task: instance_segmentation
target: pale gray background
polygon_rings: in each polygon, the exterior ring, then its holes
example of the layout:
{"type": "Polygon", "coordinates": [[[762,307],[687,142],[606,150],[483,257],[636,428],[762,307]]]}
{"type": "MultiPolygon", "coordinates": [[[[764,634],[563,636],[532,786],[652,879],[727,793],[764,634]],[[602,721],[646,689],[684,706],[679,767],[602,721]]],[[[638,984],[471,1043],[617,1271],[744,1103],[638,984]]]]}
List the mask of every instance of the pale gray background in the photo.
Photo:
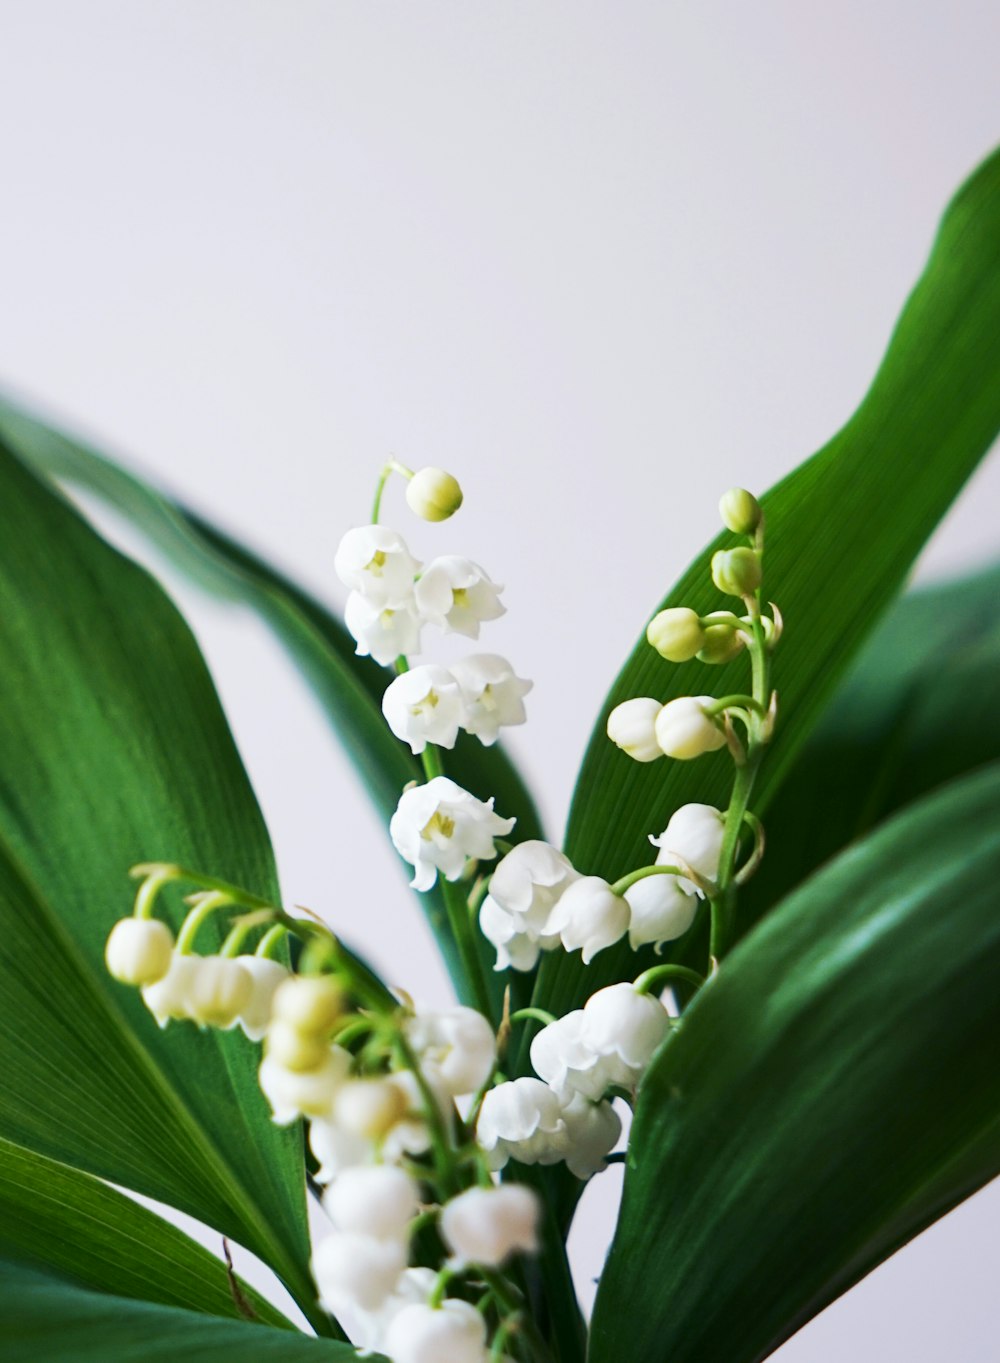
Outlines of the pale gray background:
{"type": "MultiPolygon", "coordinates": [[[[529,728],[514,743],[558,831],[592,714],[652,603],[713,529],[717,493],[734,481],[762,489],[824,441],[853,409],[871,376],[947,197],[1000,136],[1000,13],[992,3],[887,0],[635,3],[546,0],[158,0],[1,0],[0,378],[83,425],[338,600],[331,555],[344,526],[365,515],[375,471],[386,454],[449,466],[464,480],[469,502],[457,522],[412,530],[417,552],[468,552],[507,586],[508,615],[486,638],[536,681],[529,728]]],[[[432,1000],[447,990],[392,856],[312,701],[252,618],[223,611],[169,578],[207,651],[270,824],[289,901],[308,902],[354,933],[392,978],[432,1000]]],[[[992,1188],[924,1236],[784,1347],[782,1361],[995,1359],[998,1190],[992,1188]]],[[[994,461],[977,479],[926,555],[924,574],[944,572],[996,553],[1000,470],[994,461]]],[[[598,1271],[613,1212],[614,1175],[594,1184],[573,1246],[582,1287],[598,1271]]]]}

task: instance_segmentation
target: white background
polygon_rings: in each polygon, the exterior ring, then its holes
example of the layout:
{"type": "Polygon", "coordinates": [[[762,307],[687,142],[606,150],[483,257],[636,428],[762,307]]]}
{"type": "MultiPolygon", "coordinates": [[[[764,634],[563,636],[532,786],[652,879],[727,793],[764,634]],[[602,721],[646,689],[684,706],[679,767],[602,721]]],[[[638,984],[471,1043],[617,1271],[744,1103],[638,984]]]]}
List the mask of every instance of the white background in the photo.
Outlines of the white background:
{"type": "MultiPolygon", "coordinates": [[[[136,3],[0,0],[0,168],[0,378],[120,451],[337,601],[331,555],[344,527],[365,516],[376,469],[386,455],[453,468],[468,490],[460,519],[411,533],[417,553],[468,552],[507,586],[508,615],[487,638],[536,681],[529,726],[513,744],[558,832],[592,715],[652,604],[713,529],[717,494],[733,481],[761,490],[827,439],[861,398],[950,193],[1000,136],[1000,12],[992,3],[870,0],[840,4],[517,0],[180,0],[136,3]]],[[[312,904],[368,948],[389,976],[432,1000],[446,992],[413,901],[317,709],[255,621],[206,601],[169,578],[207,651],[271,827],[288,901],[312,904]]],[[[1000,1199],[994,1187],[925,1235],[780,1350],[781,1362],[991,1360],[998,1321],[993,1268],[1000,1199]]],[[[942,572],[996,553],[997,462],[981,473],[925,556],[924,573],[942,572]]],[[[614,1175],[594,1184],[573,1246],[583,1290],[599,1268],[613,1210],[614,1175]]]]}

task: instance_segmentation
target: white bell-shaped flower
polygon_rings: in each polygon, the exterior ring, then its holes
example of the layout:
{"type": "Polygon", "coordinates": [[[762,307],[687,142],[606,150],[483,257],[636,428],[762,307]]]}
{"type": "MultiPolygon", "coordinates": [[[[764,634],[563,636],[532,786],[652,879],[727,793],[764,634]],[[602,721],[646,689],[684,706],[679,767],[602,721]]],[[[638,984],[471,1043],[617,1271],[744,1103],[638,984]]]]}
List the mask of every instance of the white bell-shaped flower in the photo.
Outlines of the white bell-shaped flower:
{"type": "Polygon", "coordinates": [[[649,697],[639,697],[620,703],[609,713],[606,730],[608,738],[634,760],[645,763],[663,757],[663,752],[657,740],[656,722],[662,707],[661,702],[649,697]]]}
{"type": "Polygon", "coordinates": [[[260,1041],[264,1036],[270,1023],[274,998],[278,988],[291,976],[288,968],[274,959],[252,955],[242,955],[236,958],[251,978],[251,993],[239,1016],[239,1024],[250,1041],[260,1041]]]}
{"type": "Polygon", "coordinates": [[[189,999],[189,1016],[200,1025],[228,1029],[236,1025],[244,1007],[249,1003],[253,986],[252,978],[237,959],[219,956],[197,958],[198,964],[191,981],[189,999]]]}
{"type": "Polygon", "coordinates": [[[437,557],[429,563],[416,583],[415,596],[418,611],[422,619],[439,626],[448,632],[456,632],[474,639],[479,637],[480,624],[500,617],[506,612],[498,598],[503,588],[491,581],[483,569],[470,560],[455,556],[437,557]]]}
{"type": "Polygon", "coordinates": [[[334,1231],[317,1245],[312,1257],[312,1271],[318,1288],[321,1304],[335,1314],[354,1307],[364,1311],[378,1310],[395,1289],[406,1265],[407,1249],[399,1240],[383,1239],[362,1233],[334,1231]]]}
{"type": "Polygon", "coordinates": [[[596,876],[586,876],[578,879],[568,886],[549,916],[547,927],[549,933],[558,934],[566,951],[581,949],[584,964],[588,964],[597,953],[621,939],[629,928],[629,908],[625,899],[614,893],[607,882],[596,876]]]}
{"type": "Polygon", "coordinates": [[[500,908],[515,917],[518,931],[527,931],[540,935],[549,935],[548,920],[552,910],[564,892],[579,876],[568,859],[557,849],[540,840],[529,840],[517,845],[498,862],[490,880],[490,896],[500,908]]]}
{"type": "Polygon", "coordinates": [[[404,1307],[414,1304],[427,1304],[433,1292],[437,1279],[436,1271],[426,1267],[413,1267],[404,1269],[390,1295],[376,1311],[364,1313],[359,1323],[360,1328],[352,1329],[352,1336],[356,1345],[367,1351],[379,1351],[388,1328],[393,1320],[404,1307]]]}
{"type": "Polygon", "coordinates": [[[389,825],[390,836],[399,854],[416,869],[411,886],[420,891],[431,889],[439,870],[449,881],[459,879],[469,858],[484,860],[492,859],[497,854],[493,839],[511,832],[516,819],[504,819],[493,812],[493,799],[482,802],[446,777],[436,777],[425,784],[404,791],[389,825]]]}
{"type": "Polygon", "coordinates": [[[613,1055],[603,1055],[587,1042],[584,1035],[584,1015],[582,1009],[572,1011],[544,1027],[533,1038],[530,1049],[531,1062],[535,1071],[562,1101],[568,1101],[575,1093],[595,1102],[601,1099],[608,1088],[615,1084],[627,1087],[632,1073],[613,1055]]]}
{"type": "Polygon", "coordinates": [[[459,1299],[445,1299],[437,1309],[423,1303],[404,1306],[389,1324],[380,1348],[394,1363],[487,1363],[486,1324],[482,1315],[471,1304],[459,1299]]]}
{"type": "Polygon", "coordinates": [[[170,1020],[181,1020],[190,1018],[190,1002],[192,985],[202,959],[195,955],[174,952],[166,975],[154,983],[143,987],[141,991],[143,1000],[161,1028],[165,1027],[170,1020]]]}
{"type": "MultiPolygon", "coordinates": [[[[680,807],[672,816],[660,837],[650,837],[650,842],[659,849],[657,863],[663,865],[673,864],[679,857],[704,879],[711,881],[717,880],[725,827],[725,817],[717,808],[706,804],[691,803],[680,807]]],[[[681,877],[680,888],[690,894],[695,893],[696,887],[690,880],[681,877]]]]}
{"type": "Polygon", "coordinates": [[[657,743],[664,754],[675,759],[690,760],[724,746],[726,742],[724,732],[705,711],[704,707],[714,704],[714,698],[708,696],[676,698],[662,707],[655,721],[655,734],[657,743]]]}
{"type": "Polygon", "coordinates": [[[625,982],[603,988],[590,997],[583,1008],[582,1041],[602,1057],[617,1058],[630,1074],[629,1087],[635,1087],[657,1048],[669,1031],[670,1019],[660,1000],[648,994],[637,992],[631,983],[625,982]]]}
{"type": "Polygon", "coordinates": [[[342,539],[334,558],[334,568],[342,583],[375,607],[395,607],[409,602],[413,595],[415,578],[420,566],[410,553],[403,539],[397,532],[380,525],[365,525],[348,530],[342,539]]]}
{"type": "Polygon", "coordinates": [[[527,972],[535,967],[542,947],[541,938],[532,932],[520,931],[517,918],[499,905],[489,894],[480,907],[479,922],[482,933],[496,950],[495,970],[500,971],[511,968],[527,972]]]}
{"type": "MultiPolygon", "coordinates": [[[[653,945],[658,950],[663,943],[677,939],[690,929],[698,910],[698,900],[684,889],[678,877],[666,874],[647,876],[626,889],[624,896],[630,909],[629,942],[633,951],[645,945],[653,945]]],[[[663,857],[664,861],[669,862],[670,857],[663,857]]]]}
{"type": "Polygon", "coordinates": [[[348,1131],[336,1122],[332,1115],[312,1119],[309,1125],[309,1145],[320,1166],[315,1176],[318,1183],[327,1184],[348,1169],[369,1164],[374,1158],[375,1150],[371,1141],[356,1133],[348,1131]]]}
{"type": "Polygon", "coordinates": [[[286,1068],[267,1055],[262,1062],[258,1074],[261,1089],[271,1105],[274,1122],[279,1125],[287,1125],[301,1115],[311,1118],[330,1118],[336,1090],[346,1079],[350,1069],[351,1054],[339,1046],[331,1046],[326,1060],[315,1069],[304,1072],[297,1072],[286,1068]]]}
{"type": "Polygon", "coordinates": [[[464,709],[463,728],[488,747],[496,742],[501,728],[523,724],[526,718],[523,698],[532,688],[533,683],[516,676],[510,663],[498,655],[481,654],[468,657],[453,664],[449,670],[460,688],[464,709]]]}
{"type": "Polygon", "coordinates": [[[492,1169],[500,1170],[511,1157],[525,1164],[552,1164],[562,1158],[565,1148],[566,1130],[558,1097],[548,1086],[537,1079],[523,1077],[496,1086],[485,1095],[477,1122],[477,1136],[492,1169]]]}
{"type": "Polygon", "coordinates": [[[464,1006],[457,1006],[444,1010],[420,1012],[406,1022],[406,1034],[419,1059],[423,1071],[435,1086],[452,1097],[466,1096],[477,1092],[490,1078],[496,1061],[496,1039],[490,1023],[477,1010],[464,1006]]]}
{"type": "Polygon", "coordinates": [[[449,670],[437,665],[423,665],[412,669],[396,677],[387,688],[382,698],[382,710],[389,727],[396,737],[408,744],[415,755],[423,752],[428,742],[449,749],[454,747],[459,731],[465,720],[465,708],[458,682],[449,670]]]}
{"type": "Polygon", "coordinates": [[[360,656],[370,656],[381,665],[390,666],[399,656],[419,653],[421,623],[411,602],[405,602],[397,606],[375,605],[355,591],[348,598],[345,609],[345,624],[356,642],[356,653],[360,656]]]}
{"type": "Polygon", "coordinates": [[[534,1191],[522,1185],[509,1183],[490,1188],[474,1187],[455,1197],[444,1206],[440,1220],[441,1232],[447,1245],[460,1261],[498,1268],[510,1255],[520,1252],[534,1253],[538,1247],[539,1202],[534,1191]]]}
{"type": "Polygon", "coordinates": [[[608,1154],[613,1150],[621,1135],[621,1120],[609,1101],[594,1102],[575,1092],[562,1107],[562,1116],[566,1127],[567,1143],[565,1161],[570,1172],[585,1181],[605,1168],[608,1154]]]}
{"type": "Polygon", "coordinates": [[[373,1165],[345,1169],[325,1191],[323,1206],[337,1230],[407,1243],[409,1224],[417,1214],[419,1199],[417,1186],[413,1179],[400,1168],[386,1165],[373,1165]]]}
{"type": "Polygon", "coordinates": [[[110,974],[122,983],[134,986],[152,985],[166,976],[171,966],[174,943],[170,928],[159,919],[128,917],[118,921],[111,930],[105,948],[105,961],[110,974]]]}

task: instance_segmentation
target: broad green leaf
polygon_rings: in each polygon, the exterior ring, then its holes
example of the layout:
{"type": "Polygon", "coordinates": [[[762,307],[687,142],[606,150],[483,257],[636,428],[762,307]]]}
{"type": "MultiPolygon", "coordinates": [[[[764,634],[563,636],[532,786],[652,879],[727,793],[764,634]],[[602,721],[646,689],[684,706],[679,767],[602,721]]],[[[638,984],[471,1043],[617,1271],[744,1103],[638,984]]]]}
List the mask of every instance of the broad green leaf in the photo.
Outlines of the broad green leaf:
{"type": "Polygon", "coordinates": [[[907,594],[879,626],[792,765],[767,813],[768,853],[757,875],[740,896],[740,927],[745,931],[816,867],[855,838],[867,833],[889,814],[953,778],[1000,758],[1000,710],[995,703],[1000,664],[1000,565],[974,576],[907,594]]]}
{"type": "Polygon", "coordinates": [[[656,1056],[642,1086],[631,1137],[621,1216],[594,1310],[591,1362],[755,1363],[906,1241],[1000,1171],[1000,913],[1000,765],[958,781],[903,812],[808,880],[744,940],[686,1012],[683,1024],[656,1056]]]}
{"type": "MultiPolygon", "coordinates": [[[[81,1286],[126,1297],[242,1320],[250,1311],[260,1322],[290,1330],[291,1324],[271,1305],[239,1279],[232,1283],[222,1262],[162,1218],[94,1178],[0,1138],[0,1259],[57,1273],[81,1286]],[[243,1312],[237,1305],[236,1291],[244,1304],[243,1312]]],[[[5,1337],[5,1327],[0,1323],[0,1339],[5,1337]]]]}
{"type": "MultiPolygon", "coordinates": [[[[54,430],[9,403],[0,400],[0,432],[26,463],[54,478],[96,495],[132,521],[173,561],[204,588],[220,596],[245,602],[258,612],[282,642],[319,699],[381,814],[388,820],[406,783],[424,779],[420,763],[390,734],[381,713],[381,697],[387,683],[386,670],[355,654],[353,641],[336,615],[289,579],[205,520],[170,500],[137,477],[81,443],[54,430]]],[[[498,811],[518,818],[514,836],[519,840],[542,836],[537,812],[523,780],[499,746],[487,748],[463,734],[453,753],[443,754],[447,774],[481,798],[495,797],[498,811]]],[[[420,896],[459,992],[469,1002],[478,1002],[461,963],[442,889],[420,896]]],[[[503,982],[491,972],[492,953],[476,933],[479,973],[488,988],[491,1009],[497,1017],[503,982]]]]}
{"type": "MultiPolygon", "coordinates": [[[[0,500],[5,512],[0,552],[0,961],[4,986],[0,999],[0,1134],[29,1148],[178,1206],[245,1245],[271,1264],[323,1329],[306,1268],[308,1250],[301,1143],[298,1132],[273,1126],[256,1078],[258,1053],[239,1033],[202,1032],[182,1023],[160,1032],[135,991],[112,982],[103,964],[103,945],[112,923],[131,909],[133,889],[126,870],[139,860],[175,861],[210,871],[271,899],[277,896],[273,861],[264,825],[197,646],[176,610],[150,576],[105,544],[62,499],[0,448],[0,500]]],[[[218,941],[218,929],[207,925],[205,947],[218,941]]]]}
{"type": "MultiPolygon", "coordinates": [[[[767,520],[765,591],[786,617],[786,634],[775,657],[775,682],[780,700],[778,736],[763,769],[753,807],[761,813],[772,798],[841,674],[902,583],[921,546],[1000,431],[1000,157],[997,152],[963,186],[946,212],[924,274],[907,302],[875,380],[855,415],[830,443],[763,497],[767,520]]],[[[672,811],[689,800],[726,805],[732,765],[724,752],[690,762],[634,763],[605,738],[606,715],[615,704],[633,696],[722,695],[746,690],[748,670],[745,657],[723,667],[666,664],[642,639],[610,691],[584,758],[569,819],[566,850],[579,869],[613,879],[652,859],[646,835],[663,830],[672,811]]],[[[577,956],[551,955],[543,962],[534,993],[541,1005],[560,1015],[603,984],[634,971],[634,957],[622,946],[603,952],[587,970],[577,956]]],[[[709,581],[710,554],[733,538],[723,534],[697,560],[660,605],[689,605],[703,614],[728,604],[709,581]]]]}
{"type": "MultiPolygon", "coordinates": [[[[178,1363],[351,1363],[360,1356],[351,1346],[247,1322],[223,1320],[190,1311],[97,1293],[18,1265],[0,1262],[0,1313],[4,1363],[178,1363]]],[[[377,1363],[378,1355],[367,1355],[377,1363]]]]}

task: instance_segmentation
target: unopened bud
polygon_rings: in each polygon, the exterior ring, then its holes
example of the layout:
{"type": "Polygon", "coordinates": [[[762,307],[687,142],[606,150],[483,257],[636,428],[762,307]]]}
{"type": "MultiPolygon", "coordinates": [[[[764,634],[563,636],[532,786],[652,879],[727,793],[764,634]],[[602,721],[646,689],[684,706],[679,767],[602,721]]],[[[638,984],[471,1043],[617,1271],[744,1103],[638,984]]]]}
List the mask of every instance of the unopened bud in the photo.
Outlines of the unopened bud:
{"type": "Polygon", "coordinates": [[[323,1035],[329,1032],[343,1012],[343,991],[335,979],[325,975],[295,976],[281,984],[275,994],[272,1006],[272,1017],[287,1023],[299,1031],[323,1035]]]}
{"type": "Polygon", "coordinates": [[[737,534],[752,535],[757,529],[761,521],[762,511],[759,503],[755,497],[745,489],[735,487],[728,490],[720,500],[719,510],[722,521],[727,528],[737,534]]]}
{"type": "Polygon", "coordinates": [[[749,547],[739,547],[734,549],[717,551],[712,558],[711,567],[712,579],[719,590],[729,595],[744,597],[752,595],[760,586],[762,578],[762,567],[759,555],[749,547]]]}
{"type": "Polygon", "coordinates": [[[191,1018],[198,1023],[225,1029],[235,1025],[252,992],[252,980],[250,974],[233,958],[215,956],[200,959],[191,982],[189,1009],[191,1018]]]}
{"type": "Polygon", "coordinates": [[[452,516],[462,505],[463,495],[460,485],[450,473],[435,467],[426,467],[416,472],[408,481],[405,494],[408,505],[415,514],[428,522],[440,522],[452,516]]]}
{"type": "MultiPolygon", "coordinates": [[[[761,613],[760,619],[765,645],[769,649],[773,649],[776,645],[780,638],[781,630],[773,619],[761,613]]],[[[752,624],[752,619],[748,616],[742,618],[744,624],[752,624]]]]}
{"type": "Polygon", "coordinates": [[[348,1082],[338,1090],[334,1105],[334,1120],[343,1129],[369,1140],[378,1140],[408,1114],[408,1104],[406,1096],[398,1085],[379,1079],[361,1079],[348,1082]]]}
{"type": "Polygon", "coordinates": [[[730,661],[739,654],[746,642],[743,632],[736,628],[721,624],[711,624],[706,627],[704,645],[697,655],[700,661],[712,665],[719,665],[730,661]]]}
{"type": "Polygon", "coordinates": [[[265,1050],[267,1055],[283,1068],[299,1073],[314,1071],[322,1065],[329,1051],[329,1046],[321,1035],[314,1032],[304,1031],[283,1020],[276,1020],[271,1023],[266,1036],[265,1050]]]}
{"type": "Polygon", "coordinates": [[[634,760],[648,762],[663,756],[656,739],[655,725],[661,706],[660,702],[652,698],[643,697],[625,701],[614,708],[608,716],[607,725],[607,736],[634,760]]]}
{"type": "Polygon", "coordinates": [[[659,612],[650,622],[646,631],[647,642],[666,660],[678,663],[690,660],[704,647],[705,631],[700,618],[694,610],[687,608],[671,608],[659,612]]]}
{"type": "Polygon", "coordinates": [[[705,712],[703,706],[713,704],[712,696],[680,697],[664,705],[656,722],[656,736],[661,750],[668,756],[676,759],[689,760],[724,746],[726,741],[724,733],[705,712]]]}
{"type": "Polygon", "coordinates": [[[170,929],[160,920],[129,917],[118,921],[109,935],[105,950],[105,960],[110,974],[122,983],[138,987],[152,984],[164,978],[170,968],[174,943],[170,929]]]}

